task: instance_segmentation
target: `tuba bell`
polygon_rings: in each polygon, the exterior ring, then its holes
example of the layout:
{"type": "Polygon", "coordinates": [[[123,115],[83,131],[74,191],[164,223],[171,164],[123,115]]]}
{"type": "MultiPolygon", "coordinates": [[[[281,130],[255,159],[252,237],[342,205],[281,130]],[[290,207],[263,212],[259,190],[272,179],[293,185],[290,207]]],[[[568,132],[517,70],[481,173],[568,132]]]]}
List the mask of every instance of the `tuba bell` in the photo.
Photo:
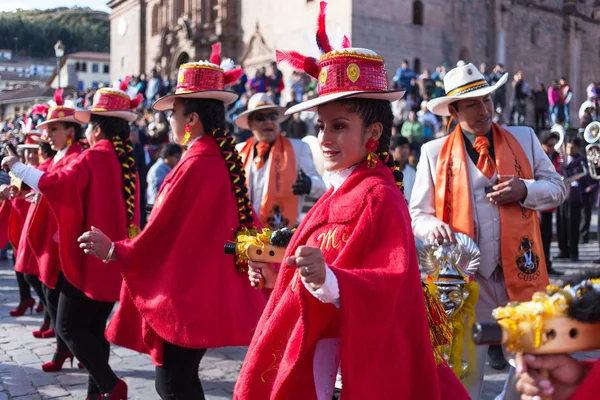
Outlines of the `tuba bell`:
{"type": "Polygon", "coordinates": [[[559,154],[563,155],[564,151],[563,146],[565,141],[566,135],[566,131],[564,127],[559,124],[555,124],[551,127],[550,131],[554,133],[558,133],[559,139],[555,145],[555,149],[559,154]]]}
{"type": "Polygon", "coordinates": [[[587,163],[588,163],[590,177],[596,180],[600,180],[600,144],[597,143],[600,138],[600,122],[594,121],[589,124],[586,127],[583,135],[585,140],[589,143],[586,148],[587,163]]]}

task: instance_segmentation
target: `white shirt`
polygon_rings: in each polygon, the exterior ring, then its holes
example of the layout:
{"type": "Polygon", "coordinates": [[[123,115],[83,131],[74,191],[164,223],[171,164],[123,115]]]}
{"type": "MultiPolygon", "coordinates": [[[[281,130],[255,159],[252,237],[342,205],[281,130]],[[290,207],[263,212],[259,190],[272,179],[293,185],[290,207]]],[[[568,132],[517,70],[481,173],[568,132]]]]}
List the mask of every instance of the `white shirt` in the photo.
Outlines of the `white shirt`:
{"type": "Polygon", "coordinates": [[[55,164],[63,158],[66,154],[70,146],[68,146],[63,149],[58,151],[57,152],[53,159],[53,164],[55,164]]]}
{"type": "Polygon", "coordinates": [[[410,165],[406,164],[402,170],[403,176],[403,181],[402,181],[404,189],[404,195],[407,201],[410,201],[412,190],[415,183],[416,175],[416,169],[410,165]]]}

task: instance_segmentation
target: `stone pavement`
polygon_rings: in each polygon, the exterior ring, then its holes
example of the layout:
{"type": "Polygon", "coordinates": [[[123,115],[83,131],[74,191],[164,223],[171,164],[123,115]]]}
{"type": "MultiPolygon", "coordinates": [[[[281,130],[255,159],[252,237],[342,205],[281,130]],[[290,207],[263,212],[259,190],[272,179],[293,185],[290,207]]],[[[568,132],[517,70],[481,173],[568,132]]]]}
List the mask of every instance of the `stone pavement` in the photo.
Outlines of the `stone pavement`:
{"type": "MultiPolygon", "coordinates": [[[[50,339],[35,339],[30,333],[40,326],[42,315],[36,313],[13,319],[7,314],[18,304],[18,290],[11,261],[0,261],[0,400],[10,399],[27,400],[53,399],[55,398],[85,400],[87,384],[87,373],[70,367],[59,373],[45,373],[41,371],[41,364],[50,360],[54,349],[54,341],[50,339]]],[[[242,348],[225,348],[209,351],[202,361],[200,373],[207,399],[214,400],[231,399],[233,389],[246,349],[242,348]]],[[[154,369],[149,357],[118,347],[113,347],[110,362],[117,375],[125,379],[130,389],[130,399],[146,400],[159,399],[154,389],[154,369]]],[[[598,244],[594,242],[580,247],[580,256],[582,260],[578,263],[564,262],[556,262],[555,266],[560,270],[572,273],[591,267],[591,260],[599,258],[598,244]]],[[[486,365],[486,380],[483,400],[492,400],[501,390],[507,371],[499,372],[491,369],[486,365]]],[[[585,353],[583,357],[596,358],[598,353],[585,353]]]]}

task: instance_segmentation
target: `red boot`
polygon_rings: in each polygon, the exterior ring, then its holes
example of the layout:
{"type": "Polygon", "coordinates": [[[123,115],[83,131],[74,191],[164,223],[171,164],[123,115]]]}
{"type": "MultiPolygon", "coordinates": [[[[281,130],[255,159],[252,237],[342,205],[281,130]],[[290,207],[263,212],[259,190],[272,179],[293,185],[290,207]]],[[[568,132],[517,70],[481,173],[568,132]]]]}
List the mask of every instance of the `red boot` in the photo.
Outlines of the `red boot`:
{"type": "Polygon", "coordinates": [[[101,397],[102,399],[111,400],[127,400],[127,396],[128,388],[125,382],[124,381],[119,379],[117,383],[113,389],[111,393],[107,393],[102,395],[101,397]]]}
{"type": "Polygon", "coordinates": [[[73,361],[74,357],[72,353],[68,351],[64,353],[60,353],[56,351],[52,361],[46,363],[42,365],[42,370],[45,372],[57,372],[61,370],[65,361],[70,358],[71,364],[71,369],[73,366],[73,361]]]}
{"type": "Polygon", "coordinates": [[[44,332],[48,331],[50,327],[49,328],[49,324],[42,324],[42,325],[39,330],[33,331],[32,334],[35,338],[43,338],[43,336],[44,332]]]}
{"type": "Polygon", "coordinates": [[[28,309],[30,310],[30,314],[32,314],[33,308],[35,305],[35,299],[31,298],[23,302],[20,302],[17,308],[9,312],[10,316],[16,317],[21,316],[23,316],[27,310],[28,309]]]}
{"type": "Polygon", "coordinates": [[[54,338],[56,335],[54,329],[48,329],[44,331],[43,331],[41,335],[42,335],[42,338],[54,338]]]}
{"type": "Polygon", "coordinates": [[[39,302],[38,306],[36,308],[36,312],[39,313],[45,312],[44,311],[44,307],[43,303],[39,302]]]}

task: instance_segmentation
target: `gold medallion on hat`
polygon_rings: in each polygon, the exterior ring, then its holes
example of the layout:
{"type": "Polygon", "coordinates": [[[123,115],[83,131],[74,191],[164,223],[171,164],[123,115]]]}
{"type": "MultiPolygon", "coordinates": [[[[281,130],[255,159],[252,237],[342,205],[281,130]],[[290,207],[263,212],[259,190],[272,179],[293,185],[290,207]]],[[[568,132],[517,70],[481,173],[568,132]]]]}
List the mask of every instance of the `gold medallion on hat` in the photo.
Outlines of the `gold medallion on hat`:
{"type": "Polygon", "coordinates": [[[354,63],[352,63],[348,65],[347,70],[347,75],[350,80],[354,83],[359,79],[360,75],[360,69],[358,65],[354,63]]]}
{"type": "Polygon", "coordinates": [[[58,117],[60,118],[64,117],[64,113],[63,111],[59,111],[58,113],[58,117]]]}
{"type": "Polygon", "coordinates": [[[326,82],[327,78],[327,70],[324,66],[320,71],[319,76],[319,84],[322,86],[324,86],[326,82]]]}

